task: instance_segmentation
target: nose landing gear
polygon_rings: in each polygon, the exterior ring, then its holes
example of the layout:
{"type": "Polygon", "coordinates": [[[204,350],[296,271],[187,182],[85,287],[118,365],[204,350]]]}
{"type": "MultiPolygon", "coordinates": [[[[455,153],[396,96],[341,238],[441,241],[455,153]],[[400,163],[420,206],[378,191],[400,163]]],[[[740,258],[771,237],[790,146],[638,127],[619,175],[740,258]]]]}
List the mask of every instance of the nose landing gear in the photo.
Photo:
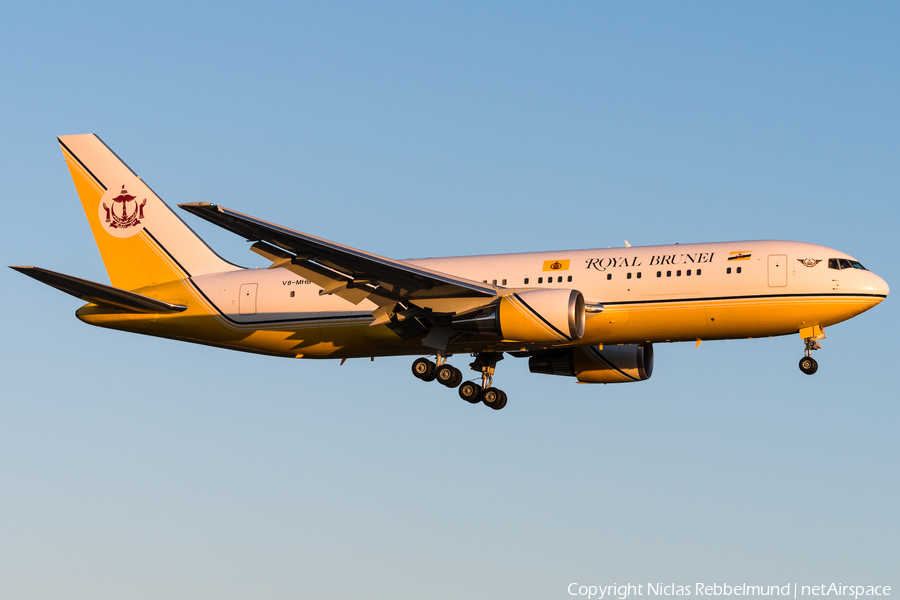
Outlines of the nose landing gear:
{"type": "Polygon", "coordinates": [[[412,365],[412,373],[418,378],[424,381],[437,381],[449,388],[458,387],[458,393],[461,399],[473,404],[482,403],[495,410],[499,410],[507,405],[507,396],[502,390],[492,387],[492,379],[496,367],[496,363],[503,359],[503,352],[486,352],[475,354],[475,359],[470,365],[471,369],[482,374],[482,384],[480,385],[472,381],[463,381],[463,375],[459,370],[446,362],[446,356],[441,353],[437,353],[437,363],[433,362],[424,357],[416,359],[412,365]]]}
{"type": "Polygon", "coordinates": [[[805,345],[804,357],[799,362],[799,368],[804,374],[811,375],[817,371],[818,367],[816,360],[811,357],[811,351],[821,349],[821,345],[816,341],[825,338],[823,330],[819,326],[815,326],[801,330],[801,335],[803,338],[805,345]]]}

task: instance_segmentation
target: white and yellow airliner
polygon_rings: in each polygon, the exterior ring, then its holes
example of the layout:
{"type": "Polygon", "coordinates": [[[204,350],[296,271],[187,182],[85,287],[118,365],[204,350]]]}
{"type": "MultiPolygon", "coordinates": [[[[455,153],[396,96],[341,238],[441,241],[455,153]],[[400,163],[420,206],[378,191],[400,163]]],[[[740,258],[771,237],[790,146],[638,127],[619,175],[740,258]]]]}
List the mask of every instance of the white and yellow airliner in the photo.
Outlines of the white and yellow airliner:
{"type": "Polygon", "coordinates": [[[341,359],[396,355],[425,355],[412,362],[414,376],[455,388],[464,400],[500,410],[508,399],[492,382],[497,363],[505,354],[528,358],[531,372],[575,377],[581,383],[633,382],[650,378],[653,366],[653,343],[775,336],[799,333],[806,346],[799,368],[810,375],[818,368],[809,352],[818,349],[826,327],[854,317],[887,298],[887,283],[844,252],[808,243],[768,240],[545,252],[404,260],[390,259],[267,222],[212,203],[180,204],[180,208],[254,242],[250,249],[271,261],[269,269],[244,269],[220,258],[127,166],[94,134],[59,137],[61,148],[112,284],[106,285],[34,267],[11,267],[87,302],[75,315],[88,324],[155,336],[281,357],[341,359]],[[470,366],[480,377],[469,381],[447,360],[460,353],[475,356],[470,366]]]}

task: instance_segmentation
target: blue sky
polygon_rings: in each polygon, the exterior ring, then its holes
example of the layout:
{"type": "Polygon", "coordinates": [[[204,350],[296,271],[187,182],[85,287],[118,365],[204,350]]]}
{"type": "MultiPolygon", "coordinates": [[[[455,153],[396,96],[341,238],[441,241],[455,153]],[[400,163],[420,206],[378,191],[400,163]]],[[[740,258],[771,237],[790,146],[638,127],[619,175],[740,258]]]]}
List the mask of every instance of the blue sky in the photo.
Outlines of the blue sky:
{"type": "MultiPolygon", "coordinates": [[[[799,373],[800,337],[657,346],[654,377],[640,384],[593,386],[528,373],[524,360],[500,362],[497,380],[511,401],[497,414],[411,377],[408,358],[336,363],[259,357],[92,328],[73,318],[78,301],[5,269],[0,412],[0,598],[565,598],[568,583],[853,583],[900,586],[900,459],[895,300],[827,331],[815,377],[799,373]]],[[[500,252],[770,238],[807,241],[845,250],[896,287],[900,279],[895,248],[900,182],[900,11],[894,3],[344,3],[239,5],[216,3],[33,3],[9,8],[0,24],[0,178],[4,213],[0,249],[5,264],[29,264],[108,282],[54,136],[96,132],[168,203],[209,201],[394,258],[500,252]]],[[[249,266],[262,264],[243,241],[187,215],[185,219],[225,257],[249,266]]]]}

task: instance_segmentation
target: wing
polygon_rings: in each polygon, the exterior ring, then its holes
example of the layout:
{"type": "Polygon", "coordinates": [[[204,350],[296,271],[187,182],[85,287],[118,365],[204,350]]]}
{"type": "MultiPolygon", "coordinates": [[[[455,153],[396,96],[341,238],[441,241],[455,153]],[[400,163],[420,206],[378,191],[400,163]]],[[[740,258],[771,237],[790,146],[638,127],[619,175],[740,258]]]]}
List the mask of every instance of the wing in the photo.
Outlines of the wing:
{"type": "Polygon", "coordinates": [[[356,304],[367,298],[381,308],[372,313],[376,318],[375,324],[389,321],[394,314],[409,310],[412,305],[424,307],[434,304],[434,300],[441,301],[445,311],[451,314],[489,303],[499,296],[498,290],[493,286],[374,254],[287,228],[210,203],[190,203],[178,205],[189,212],[255,243],[251,249],[272,261],[270,268],[284,267],[322,287],[320,294],[334,294],[356,304]]]}

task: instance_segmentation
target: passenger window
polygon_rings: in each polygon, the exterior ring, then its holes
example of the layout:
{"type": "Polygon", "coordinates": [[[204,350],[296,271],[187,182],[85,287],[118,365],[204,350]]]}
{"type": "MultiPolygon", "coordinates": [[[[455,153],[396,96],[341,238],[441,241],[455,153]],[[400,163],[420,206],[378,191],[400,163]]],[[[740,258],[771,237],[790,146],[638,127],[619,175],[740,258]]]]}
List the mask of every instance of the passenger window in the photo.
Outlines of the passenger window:
{"type": "Polygon", "coordinates": [[[291,291],[290,293],[290,297],[295,297],[295,291],[291,291]]]}
{"type": "Polygon", "coordinates": [[[699,276],[701,275],[701,269],[697,269],[696,271],[696,275],[699,276]]]}
{"type": "Polygon", "coordinates": [[[671,271],[667,271],[666,274],[667,277],[671,277],[672,272],[671,271]]]}
{"type": "Polygon", "coordinates": [[[543,278],[541,277],[538,278],[538,284],[543,283],[543,278]]]}
{"type": "Polygon", "coordinates": [[[610,273],[611,274],[607,274],[607,280],[611,280],[612,278],[612,274],[610,273]]]}
{"type": "Polygon", "coordinates": [[[505,279],[502,280],[502,285],[506,286],[507,284],[507,280],[505,279]]]}
{"type": "Polygon", "coordinates": [[[641,277],[641,272],[638,272],[637,274],[637,278],[640,279],[641,277]]]}
{"type": "Polygon", "coordinates": [[[686,276],[691,276],[691,270],[687,270],[686,272],[686,276]]]}
{"type": "Polygon", "coordinates": [[[657,271],[657,276],[658,278],[661,277],[662,274],[661,271],[657,271]]]}
{"type": "Polygon", "coordinates": [[[627,279],[631,279],[632,277],[632,273],[628,272],[626,277],[627,279]]]}
{"type": "Polygon", "coordinates": [[[561,283],[563,279],[562,276],[559,276],[557,282],[560,283],[561,283]]]}
{"type": "Polygon", "coordinates": [[[682,274],[681,270],[677,270],[676,272],[676,276],[679,276],[679,278],[682,274]]]}
{"type": "Polygon", "coordinates": [[[529,278],[525,277],[527,278],[524,278],[524,283],[525,285],[529,284],[529,278]]]}
{"type": "Polygon", "coordinates": [[[741,267],[737,267],[736,269],[736,273],[739,274],[740,274],[742,269],[741,267]]]}
{"type": "Polygon", "coordinates": [[[567,280],[568,282],[572,282],[572,276],[570,276],[572,275],[568,276],[567,280]]]}
{"type": "Polygon", "coordinates": [[[492,282],[493,285],[496,285],[497,284],[497,280],[495,278],[492,282]]]}
{"type": "Polygon", "coordinates": [[[731,274],[732,270],[731,267],[728,267],[726,271],[727,274],[731,274]]]}

